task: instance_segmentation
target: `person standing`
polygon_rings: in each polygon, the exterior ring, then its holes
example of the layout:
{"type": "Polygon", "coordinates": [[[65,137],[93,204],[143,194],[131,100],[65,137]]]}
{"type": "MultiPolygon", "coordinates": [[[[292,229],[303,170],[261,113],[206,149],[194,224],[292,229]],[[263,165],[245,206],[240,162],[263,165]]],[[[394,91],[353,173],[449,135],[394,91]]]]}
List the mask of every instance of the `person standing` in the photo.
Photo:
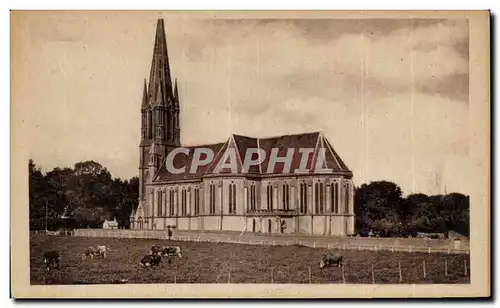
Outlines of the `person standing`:
{"type": "Polygon", "coordinates": [[[173,234],[172,230],[170,226],[167,226],[167,232],[168,238],[170,241],[173,234]]]}

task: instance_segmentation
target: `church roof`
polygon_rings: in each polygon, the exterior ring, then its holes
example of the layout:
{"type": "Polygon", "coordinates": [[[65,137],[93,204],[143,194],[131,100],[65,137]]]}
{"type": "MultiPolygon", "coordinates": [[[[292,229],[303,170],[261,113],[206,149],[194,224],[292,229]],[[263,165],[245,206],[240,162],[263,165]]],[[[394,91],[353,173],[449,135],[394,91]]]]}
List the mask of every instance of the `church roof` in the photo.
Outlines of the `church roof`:
{"type": "MultiPolygon", "coordinates": [[[[222,169],[217,172],[217,166],[225,157],[227,162],[231,152],[236,154],[236,163],[238,174],[257,177],[265,176],[293,174],[294,170],[299,168],[301,163],[301,157],[300,148],[309,148],[313,152],[308,156],[306,167],[309,171],[308,173],[312,175],[321,148],[325,148],[324,169],[332,169],[333,172],[352,176],[352,172],[348,168],[333,148],[328,140],[319,132],[312,133],[287,135],[265,138],[255,138],[233,134],[226,142],[213,144],[183,147],[188,149],[189,155],[179,154],[174,156],[173,164],[174,168],[180,168],[186,166],[184,172],[177,174],[173,174],[167,170],[165,160],[162,164],[155,177],[154,182],[193,180],[200,179],[207,176],[222,175],[229,175],[231,172],[230,168],[222,169]],[[193,174],[190,171],[196,148],[208,148],[212,150],[214,154],[214,158],[210,164],[198,167],[193,174]],[[259,165],[253,165],[244,173],[243,168],[246,154],[248,148],[255,148],[263,150],[265,155],[259,165]],[[273,149],[277,149],[278,157],[285,157],[289,148],[295,148],[289,171],[284,170],[284,163],[277,163],[268,170],[269,166],[271,153],[273,149]]],[[[252,154],[251,159],[258,159],[258,154],[252,154]]],[[[202,160],[207,157],[202,155],[202,160]]]]}

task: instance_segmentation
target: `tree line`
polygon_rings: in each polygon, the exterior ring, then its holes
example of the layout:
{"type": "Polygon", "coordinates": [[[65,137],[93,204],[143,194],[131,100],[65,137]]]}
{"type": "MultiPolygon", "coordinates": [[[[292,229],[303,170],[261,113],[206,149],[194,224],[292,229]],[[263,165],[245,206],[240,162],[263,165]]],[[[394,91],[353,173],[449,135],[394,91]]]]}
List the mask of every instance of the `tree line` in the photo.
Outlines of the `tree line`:
{"type": "Polygon", "coordinates": [[[411,194],[403,198],[401,188],[394,183],[387,181],[378,181],[362,185],[355,189],[355,198],[354,202],[356,218],[356,229],[359,234],[365,235],[371,231],[382,236],[416,236],[417,232],[432,233],[443,233],[447,235],[450,230],[466,236],[469,236],[469,196],[456,192],[440,195],[428,195],[421,193],[411,194]]]}
{"type": "Polygon", "coordinates": [[[88,161],[76,163],[72,168],[55,168],[44,175],[32,160],[29,160],[29,201],[30,229],[35,230],[45,229],[54,230],[62,227],[75,228],[100,228],[105,219],[109,220],[116,217],[120,228],[129,228],[129,217],[132,209],[136,207],[138,202],[138,178],[134,177],[128,180],[123,180],[119,178],[112,178],[110,172],[96,161],[88,161]]]}
{"type": "MultiPolygon", "coordinates": [[[[52,230],[65,226],[71,228],[101,228],[104,220],[116,218],[120,228],[129,228],[129,217],[132,209],[137,207],[139,186],[137,177],[124,180],[112,177],[109,171],[96,161],[86,161],[77,163],[71,168],[56,168],[44,174],[34,161],[29,160],[29,200],[30,228],[34,230],[47,229],[52,230]]],[[[363,236],[371,232],[383,236],[415,236],[416,232],[445,233],[452,230],[468,236],[469,232],[469,197],[459,193],[440,195],[413,194],[403,197],[401,188],[397,184],[386,181],[366,183],[355,189],[354,203],[356,219],[356,232],[363,236]]]]}

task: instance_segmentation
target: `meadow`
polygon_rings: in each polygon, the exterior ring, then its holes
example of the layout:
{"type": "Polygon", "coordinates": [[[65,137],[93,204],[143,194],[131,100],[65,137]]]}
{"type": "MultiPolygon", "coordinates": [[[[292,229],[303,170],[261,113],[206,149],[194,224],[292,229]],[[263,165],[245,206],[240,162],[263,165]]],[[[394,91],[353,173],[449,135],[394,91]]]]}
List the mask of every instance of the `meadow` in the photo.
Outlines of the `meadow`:
{"type": "Polygon", "coordinates": [[[106,284],[125,283],[308,283],[355,283],[359,284],[386,283],[392,284],[403,283],[470,283],[470,255],[460,254],[378,251],[334,250],[344,256],[344,268],[332,268],[320,269],[318,263],[327,250],[296,245],[286,246],[247,245],[243,244],[175,241],[148,239],[105,238],[37,235],[32,234],[30,238],[30,277],[32,285],[49,284],[106,284]],[[164,260],[158,268],[146,269],[139,265],[139,260],[155,245],[179,245],[183,252],[183,259],[171,258],[171,264],[164,260]],[[87,246],[107,245],[110,249],[106,259],[82,260],[81,255],[87,246]],[[49,250],[58,250],[61,256],[61,269],[46,271],[43,262],[43,253],[49,250]]]}

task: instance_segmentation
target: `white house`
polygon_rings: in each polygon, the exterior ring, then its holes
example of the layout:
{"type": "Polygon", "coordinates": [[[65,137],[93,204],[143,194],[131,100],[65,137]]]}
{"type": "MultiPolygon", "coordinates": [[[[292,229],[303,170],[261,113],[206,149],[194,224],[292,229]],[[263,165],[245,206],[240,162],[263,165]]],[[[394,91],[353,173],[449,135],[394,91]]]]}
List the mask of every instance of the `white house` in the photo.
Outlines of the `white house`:
{"type": "Polygon", "coordinates": [[[117,229],[118,227],[118,222],[116,221],[116,217],[114,217],[113,220],[108,220],[106,219],[103,224],[103,229],[117,229]]]}

